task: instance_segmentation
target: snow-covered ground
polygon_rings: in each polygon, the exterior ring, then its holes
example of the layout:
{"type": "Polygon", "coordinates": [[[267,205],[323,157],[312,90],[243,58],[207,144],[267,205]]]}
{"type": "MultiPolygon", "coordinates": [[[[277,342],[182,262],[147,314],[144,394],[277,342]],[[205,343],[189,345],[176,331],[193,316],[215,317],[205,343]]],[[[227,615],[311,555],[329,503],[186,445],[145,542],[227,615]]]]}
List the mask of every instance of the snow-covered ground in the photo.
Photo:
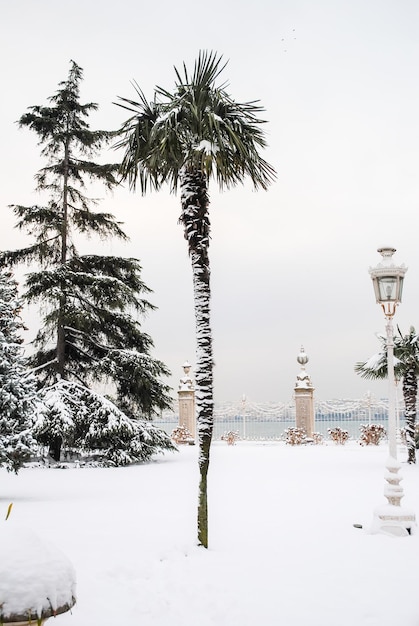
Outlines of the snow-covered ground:
{"type": "MultiPolygon", "coordinates": [[[[0,533],[3,525],[30,526],[39,536],[53,541],[71,560],[77,572],[77,603],[72,611],[47,622],[59,626],[113,626],[126,624],[142,626],[337,626],[419,626],[418,582],[419,566],[419,534],[401,538],[370,534],[364,529],[372,524],[373,508],[386,503],[383,494],[387,446],[361,447],[353,441],[342,447],[333,444],[293,447],[280,443],[239,443],[233,447],[217,441],[212,448],[209,490],[210,550],[196,547],[197,447],[182,447],[179,453],[168,453],[147,464],[117,469],[23,469],[17,477],[0,469],[0,518],[4,519],[9,502],[15,503],[9,521],[0,521],[0,533]],[[364,525],[363,530],[354,528],[354,522],[364,525]]],[[[419,515],[419,467],[407,466],[405,449],[399,448],[406,504],[419,515]]]]}

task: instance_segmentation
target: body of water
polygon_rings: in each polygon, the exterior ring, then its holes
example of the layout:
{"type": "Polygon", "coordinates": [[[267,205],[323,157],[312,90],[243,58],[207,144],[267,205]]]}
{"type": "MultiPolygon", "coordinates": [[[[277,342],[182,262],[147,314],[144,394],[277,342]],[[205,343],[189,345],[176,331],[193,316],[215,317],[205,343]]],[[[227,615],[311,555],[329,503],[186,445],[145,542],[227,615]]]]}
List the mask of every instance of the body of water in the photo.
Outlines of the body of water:
{"type": "MultiPolygon", "coordinates": [[[[241,440],[245,440],[282,439],[287,429],[295,426],[294,420],[263,420],[243,419],[242,417],[239,419],[226,420],[215,419],[213,436],[215,440],[220,440],[224,433],[231,431],[237,432],[241,440]]],[[[339,427],[348,432],[351,439],[357,440],[360,435],[360,428],[361,424],[368,424],[368,420],[362,419],[328,420],[322,419],[315,422],[315,432],[322,434],[327,439],[329,429],[339,427]]],[[[177,425],[177,421],[164,421],[160,419],[155,419],[154,424],[170,434],[177,425]]],[[[387,419],[382,419],[371,422],[382,424],[387,429],[387,419]]],[[[400,419],[400,428],[404,428],[404,420],[400,419]]]]}

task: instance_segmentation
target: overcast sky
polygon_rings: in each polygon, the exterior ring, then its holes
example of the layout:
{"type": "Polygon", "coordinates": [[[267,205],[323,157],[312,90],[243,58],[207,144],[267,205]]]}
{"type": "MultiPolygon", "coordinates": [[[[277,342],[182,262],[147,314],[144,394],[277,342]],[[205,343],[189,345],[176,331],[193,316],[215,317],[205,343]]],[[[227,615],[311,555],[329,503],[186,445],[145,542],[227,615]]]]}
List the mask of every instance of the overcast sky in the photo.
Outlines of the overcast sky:
{"type": "MultiPolygon", "coordinates": [[[[238,101],[259,99],[265,108],[269,148],[263,155],[278,171],[278,179],[268,192],[253,192],[249,185],[219,194],[214,183],[211,187],[211,222],[212,306],[215,365],[215,401],[240,400],[243,394],[253,401],[289,401],[299,368],[296,358],[302,344],[310,358],[308,366],[319,399],[362,397],[368,391],[386,396],[386,385],[362,380],[353,372],[354,362],[370,357],[379,347],[375,332],[384,332],[384,316],[375,301],[368,268],[381,260],[376,248],[386,244],[397,248],[397,259],[408,266],[404,295],[395,320],[406,333],[411,325],[419,326],[419,82],[416,75],[419,59],[419,3],[415,0],[219,0],[204,4],[191,0],[163,0],[159,2],[79,0],[64,4],[53,0],[15,0],[4,5],[0,25],[2,91],[0,204],[2,208],[0,249],[11,249],[25,244],[13,227],[14,219],[8,204],[33,204],[40,201],[34,193],[34,174],[42,165],[35,136],[27,129],[19,130],[14,122],[32,105],[43,104],[67,75],[71,58],[85,70],[80,100],[98,102],[100,111],[90,117],[91,128],[116,129],[128,116],[112,103],[120,96],[135,97],[130,81],[136,80],[151,100],[154,84],[170,89],[174,83],[173,66],[192,65],[200,49],[215,50],[230,61],[224,73],[231,95],[238,101]]],[[[155,291],[150,298],[158,308],[143,325],[155,341],[154,355],[163,360],[174,373],[170,383],[176,390],[186,358],[193,364],[195,348],[191,269],[181,227],[176,223],[180,212],[179,198],[163,191],[145,198],[120,188],[111,196],[104,194],[100,209],[114,212],[131,238],[129,244],[90,242],[89,252],[134,256],[142,261],[144,281],[155,291]]],[[[25,310],[25,319],[34,334],[36,317],[25,310]]]]}

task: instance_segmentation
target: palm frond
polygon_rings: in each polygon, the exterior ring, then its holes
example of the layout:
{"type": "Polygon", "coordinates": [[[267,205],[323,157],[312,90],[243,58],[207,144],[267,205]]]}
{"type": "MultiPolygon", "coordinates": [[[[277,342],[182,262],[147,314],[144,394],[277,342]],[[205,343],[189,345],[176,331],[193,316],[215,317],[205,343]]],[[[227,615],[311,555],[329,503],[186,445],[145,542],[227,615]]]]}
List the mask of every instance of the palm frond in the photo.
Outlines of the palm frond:
{"type": "Polygon", "coordinates": [[[250,177],[255,188],[267,189],[276,177],[275,169],[259,155],[259,150],[267,147],[265,135],[262,129],[265,120],[258,118],[263,109],[257,100],[237,104],[226,91],[226,83],[217,86],[216,81],[227,65],[217,53],[200,51],[192,73],[183,65],[183,73],[175,68],[176,81],[174,90],[170,91],[156,86],[153,100],[149,102],[136,82],[132,83],[139,99],[119,98],[119,105],[133,113],[121,128],[120,139],[114,147],[124,151],[120,172],[123,180],[127,180],[133,189],[139,181],[143,194],[150,188],[158,189],[164,182],[168,182],[173,190],[177,189],[179,178],[183,169],[204,171],[207,181],[214,177],[220,188],[232,187],[250,177]]]}

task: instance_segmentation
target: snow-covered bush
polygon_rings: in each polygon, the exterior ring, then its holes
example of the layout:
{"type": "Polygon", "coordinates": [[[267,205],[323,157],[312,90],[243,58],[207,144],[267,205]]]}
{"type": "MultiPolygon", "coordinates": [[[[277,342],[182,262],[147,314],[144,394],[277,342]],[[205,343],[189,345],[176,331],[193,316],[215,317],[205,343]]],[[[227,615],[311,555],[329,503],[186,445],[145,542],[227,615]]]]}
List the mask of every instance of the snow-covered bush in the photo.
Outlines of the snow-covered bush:
{"type": "MultiPolygon", "coordinates": [[[[165,432],[147,421],[129,418],[109,400],[74,382],[60,380],[59,382],[40,391],[42,407],[39,411],[34,428],[34,435],[41,444],[56,447],[58,440],[60,450],[67,461],[77,458],[84,462],[90,461],[102,466],[116,466],[149,460],[154,453],[164,450],[176,450],[170,438],[165,432]]],[[[61,459],[55,457],[56,462],[61,459]]]]}
{"type": "Polygon", "coordinates": [[[344,445],[349,438],[349,432],[339,427],[335,427],[333,428],[328,430],[329,435],[332,440],[333,441],[337,444],[342,445],[344,445]]]}
{"type": "Polygon", "coordinates": [[[225,431],[221,437],[221,440],[226,441],[228,445],[235,445],[236,441],[240,439],[239,434],[237,431],[225,431]]]}
{"type": "Polygon", "coordinates": [[[386,436],[386,431],[383,425],[379,424],[368,424],[364,425],[360,425],[361,435],[359,439],[360,445],[378,445],[386,436]]]}
{"type": "Polygon", "coordinates": [[[194,439],[192,435],[185,425],[181,425],[172,430],[171,435],[171,439],[177,444],[189,444],[191,445],[195,443],[194,439]]]}
{"type": "Polygon", "coordinates": [[[27,372],[25,359],[22,352],[22,341],[20,334],[24,327],[20,317],[21,304],[17,294],[17,284],[10,272],[0,269],[0,467],[5,466],[7,470],[17,472],[22,465],[35,452],[37,445],[31,434],[32,419],[35,409],[35,381],[27,372]]]}
{"type": "Polygon", "coordinates": [[[293,427],[285,430],[284,434],[286,443],[292,445],[299,445],[307,443],[307,436],[305,430],[301,428],[293,427]]]}

